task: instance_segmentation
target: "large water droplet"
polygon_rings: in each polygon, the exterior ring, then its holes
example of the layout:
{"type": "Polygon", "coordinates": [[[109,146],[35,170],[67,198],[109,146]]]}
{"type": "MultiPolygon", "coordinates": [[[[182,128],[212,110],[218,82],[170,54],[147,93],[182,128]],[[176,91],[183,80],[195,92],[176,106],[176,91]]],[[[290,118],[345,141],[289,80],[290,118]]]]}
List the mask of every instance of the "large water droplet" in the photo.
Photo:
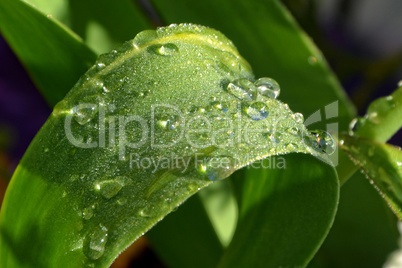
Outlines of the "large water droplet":
{"type": "Polygon", "coordinates": [[[275,99],[279,96],[280,92],[280,87],[279,85],[274,79],[265,77],[257,80],[254,84],[257,88],[259,94],[263,96],[275,99]]]}
{"type": "Polygon", "coordinates": [[[123,186],[124,186],[122,181],[115,179],[117,180],[107,180],[99,182],[95,184],[95,190],[99,192],[104,198],[109,199],[115,196],[119,193],[123,186]]]}
{"type": "Polygon", "coordinates": [[[162,44],[152,45],[148,47],[148,51],[155,54],[165,56],[171,56],[178,52],[179,49],[175,44],[171,43],[165,43],[167,44],[162,44]]]}
{"type": "Polygon", "coordinates": [[[268,109],[265,103],[257,101],[247,104],[243,109],[243,111],[252,119],[257,121],[260,120],[267,118],[269,114],[268,109]]]}
{"type": "Polygon", "coordinates": [[[247,79],[243,78],[241,78],[233,81],[234,82],[229,83],[227,87],[227,91],[237,98],[241,100],[250,101],[255,100],[257,96],[257,90],[255,86],[252,82],[247,79]]]}
{"type": "Polygon", "coordinates": [[[92,260],[96,260],[103,256],[105,250],[105,246],[107,242],[108,230],[106,227],[101,224],[97,225],[92,232],[88,234],[85,240],[84,254],[90,259],[92,260]]]}
{"type": "Polygon", "coordinates": [[[214,157],[206,159],[200,163],[198,169],[200,173],[208,177],[209,180],[214,181],[221,180],[227,177],[232,174],[235,170],[235,164],[233,158],[227,156],[224,156],[220,157],[214,157]]]}
{"type": "Polygon", "coordinates": [[[134,48],[138,48],[147,43],[150,42],[155,39],[159,37],[158,36],[155,30],[146,30],[137,34],[133,40],[133,44],[134,48]]]}
{"type": "Polygon", "coordinates": [[[329,154],[329,155],[335,152],[336,148],[336,144],[333,138],[328,132],[320,130],[310,131],[310,136],[305,140],[309,146],[310,146],[315,150],[319,152],[321,152],[329,154]]]}

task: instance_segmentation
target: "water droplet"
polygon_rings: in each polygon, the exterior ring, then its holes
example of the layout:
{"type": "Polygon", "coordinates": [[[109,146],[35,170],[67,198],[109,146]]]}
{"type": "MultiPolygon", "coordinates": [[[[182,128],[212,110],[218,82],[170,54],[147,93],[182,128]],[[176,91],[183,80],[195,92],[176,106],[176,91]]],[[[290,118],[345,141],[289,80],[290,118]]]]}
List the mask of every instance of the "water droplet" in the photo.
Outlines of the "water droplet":
{"type": "Polygon", "coordinates": [[[255,121],[261,120],[267,118],[269,114],[268,109],[265,103],[256,101],[257,102],[248,103],[243,109],[243,111],[253,120],[257,120],[255,121]]]}
{"type": "Polygon", "coordinates": [[[104,198],[109,199],[115,196],[119,193],[123,186],[124,186],[122,181],[116,179],[114,180],[107,180],[99,182],[95,184],[95,190],[99,192],[104,198]]]}
{"type": "Polygon", "coordinates": [[[157,120],[157,125],[161,128],[170,131],[175,130],[180,126],[181,122],[181,116],[179,115],[173,114],[170,115],[160,115],[157,120]]]}
{"type": "Polygon", "coordinates": [[[331,154],[335,152],[336,148],[336,144],[333,138],[328,132],[320,130],[314,130],[316,131],[311,131],[310,134],[312,136],[308,136],[307,141],[306,139],[308,145],[312,147],[315,151],[326,153],[330,155],[331,154]]]}
{"type": "Polygon", "coordinates": [[[354,132],[358,131],[365,122],[366,119],[362,118],[355,118],[350,122],[349,127],[349,132],[348,130],[349,135],[353,136],[354,134],[354,132]]]}
{"type": "Polygon", "coordinates": [[[103,69],[105,66],[106,65],[102,62],[98,62],[96,65],[96,68],[99,70],[103,69]]]}
{"type": "Polygon", "coordinates": [[[374,124],[378,124],[379,122],[378,113],[376,112],[372,112],[367,115],[368,120],[374,124]]]}
{"type": "Polygon", "coordinates": [[[144,207],[146,208],[140,209],[140,211],[138,211],[138,216],[142,217],[143,218],[150,218],[151,216],[151,214],[148,207],[144,207]]]}
{"type": "Polygon", "coordinates": [[[281,132],[276,131],[268,133],[268,136],[271,141],[276,144],[280,143],[282,138],[282,134],[280,133],[281,132]]]}
{"type": "Polygon", "coordinates": [[[175,44],[171,43],[167,43],[165,44],[161,44],[153,45],[149,46],[147,50],[152,53],[159,55],[166,56],[171,56],[178,52],[179,49],[175,44]]]}
{"type": "Polygon", "coordinates": [[[241,78],[233,81],[234,82],[229,83],[227,87],[227,91],[237,98],[241,100],[251,101],[256,99],[257,95],[257,90],[255,86],[252,82],[247,79],[243,78],[241,78]]]}
{"type": "Polygon", "coordinates": [[[82,211],[82,218],[86,220],[88,220],[92,218],[93,214],[93,208],[91,207],[86,207],[88,208],[84,208],[82,211]]]}
{"type": "Polygon", "coordinates": [[[286,130],[289,134],[291,134],[296,136],[300,135],[300,131],[299,128],[295,127],[291,127],[286,130]]]}
{"type": "Polygon", "coordinates": [[[44,151],[45,153],[49,152],[49,148],[45,148],[44,151]]]}
{"type": "Polygon", "coordinates": [[[296,149],[297,147],[297,145],[293,143],[290,143],[286,145],[286,149],[290,151],[292,151],[296,149]]]}
{"type": "Polygon", "coordinates": [[[227,156],[223,156],[221,157],[214,157],[206,159],[200,163],[198,169],[201,174],[207,176],[209,180],[214,181],[221,180],[227,177],[232,174],[235,170],[234,166],[234,162],[233,158],[227,156]]]}
{"type": "Polygon", "coordinates": [[[92,104],[81,104],[83,105],[78,105],[73,108],[74,118],[78,124],[79,123],[81,125],[87,124],[89,122],[94,118],[96,114],[98,109],[98,105],[92,104]]]}
{"type": "Polygon", "coordinates": [[[133,40],[133,44],[134,48],[138,49],[139,48],[145,44],[154,40],[157,38],[158,38],[158,36],[155,30],[144,30],[136,35],[133,40]]]}
{"type": "Polygon", "coordinates": [[[107,93],[111,91],[107,88],[107,87],[103,85],[102,88],[103,92],[107,93]]]}
{"type": "Polygon", "coordinates": [[[108,229],[104,226],[101,224],[97,225],[92,232],[88,234],[85,240],[84,254],[90,259],[92,260],[96,260],[103,256],[105,250],[106,242],[107,244],[108,229]]]}
{"type": "Polygon", "coordinates": [[[280,92],[280,87],[278,83],[273,79],[264,77],[257,80],[254,84],[257,88],[258,93],[263,96],[275,99],[279,96],[280,92]]]}
{"type": "MultiPolygon", "coordinates": [[[[213,110],[217,111],[228,112],[229,110],[229,104],[225,102],[217,101],[212,101],[210,104],[210,106],[208,108],[209,111],[213,111],[213,110]]],[[[205,109],[204,110],[205,112],[205,109]]]]}
{"type": "Polygon", "coordinates": [[[401,79],[398,83],[398,87],[402,87],[402,81],[401,79]]]}
{"type": "Polygon", "coordinates": [[[304,122],[304,116],[300,113],[296,113],[292,115],[292,116],[296,123],[301,124],[304,122]]]}

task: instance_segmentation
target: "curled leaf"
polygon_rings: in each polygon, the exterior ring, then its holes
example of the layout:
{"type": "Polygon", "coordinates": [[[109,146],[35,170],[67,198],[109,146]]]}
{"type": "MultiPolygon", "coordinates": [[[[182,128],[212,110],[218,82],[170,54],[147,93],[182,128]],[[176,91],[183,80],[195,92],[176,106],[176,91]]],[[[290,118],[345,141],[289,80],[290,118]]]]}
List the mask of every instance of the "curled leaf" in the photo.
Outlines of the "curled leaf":
{"type": "Polygon", "coordinates": [[[248,64],[238,53],[232,42],[217,31],[198,25],[182,24],[142,32],[118,49],[103,55],[82,77],[62,101],[57,104],[52,114],[33,141],[17,169],[7,192],[1,213],[1,267],[18,267],[22,265],[46,267],[58,267],[68,262],[72,266],[104,267],[111,264],[119,253],[194,193],[216,180],[224,179],[238,169],[267,156],[294,152],[309,153],[326,159],[317,136],[308,133],[299,115],[293,113],[287,105],[275,99],[279,92],[271,80],[255,80],[248,64]],[[30,241],[28,250],[25,241],[30,241]],[[271,90],[274,94],[266,94],[271,90]]]}

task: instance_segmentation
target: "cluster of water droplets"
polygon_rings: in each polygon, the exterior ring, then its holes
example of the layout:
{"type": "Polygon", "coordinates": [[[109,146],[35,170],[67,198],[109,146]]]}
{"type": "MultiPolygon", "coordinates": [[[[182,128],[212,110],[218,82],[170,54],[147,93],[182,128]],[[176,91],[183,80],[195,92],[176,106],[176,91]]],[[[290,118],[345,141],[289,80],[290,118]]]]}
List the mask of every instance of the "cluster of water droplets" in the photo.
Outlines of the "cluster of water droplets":
{"type": "MultiPolygon", "coordinates": [[[[226,90],[242,102],[242,111],[246,114],[253,120],[259,121],[265,119],[269,116],[269,110],[267,104],[266,99],[276,99],[280,93],[280,86],[273,78],[264,77],[255,81],[254,83],[247,79],[243,78],[238,79],[228,84],[226,90]]],[[[308,145],[316,151],[322,153],[332,154],[336,148],[336,143],[330,134],[324,131],[316,130],[303,137],[306,144],[308,145]]],[[[283,135],[277,131],[268,131],[267,135],[274,144],[280,143],[283,135]]],[[[293,113],[292,117],[296,125],[304,123],[304,116],[300,113],[293,113]]],[[[288,128],[287,132],[294,135],[300,135],[302,134],[298,128],[296,126],[288,128]]],[[[294,145],[289,145],[288,148],[293,147],[297,147],[294,145]]],[[[284,105],[284,107],[288,109],[288,106],[284,105]]]]}

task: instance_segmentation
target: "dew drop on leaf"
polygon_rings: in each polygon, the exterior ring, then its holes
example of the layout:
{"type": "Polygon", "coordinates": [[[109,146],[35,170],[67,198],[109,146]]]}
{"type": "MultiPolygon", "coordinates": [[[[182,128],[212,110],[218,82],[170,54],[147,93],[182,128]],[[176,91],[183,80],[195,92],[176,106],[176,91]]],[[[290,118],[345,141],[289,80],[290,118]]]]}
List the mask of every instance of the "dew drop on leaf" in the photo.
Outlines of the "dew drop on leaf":
{"type": "Polygon", "coordinates": [[[237,79],[232,82],[228,84],[227,89],[228,92],[237,98],[241,100],[250,101],[255,100],[257,96],[257,90],[254,84],[249,80],[244,78],[239,78],[241,79],[237,79]]]}
{"type": "Polygon", "coordinates": [[[304,122],[304,116],[300,113],[296,113],[292,115],[292,116],[296,123],[301,124],[304,122]]]}
{"type": "Polygon", "coordinates": [[[336,144],[333,138],[328,132],[321,130],[310,131],[310,135],[306,140],[308,145],[312,147],[315,151],[331,154],[336,150],[336,144]]]}
{"type": "Polygon", "coordinates": [[[172,43],[169,43],[165,44],[161,44],[153,45],[149,46],[147,50],[151,53],[153,53],[157,55],[167,56],[171,56],[178,52],[179,48],[174,44],[172,43]]]}
{"type": "Polygon", "coordinates": [[[96,114],[98,109],[98,105],[92,104],[85,104],[83,105],[79,105],[73,108],[74,117],[75,121],[81,125],[87,124],[89,122],[94,118],[96,114]]]}
{"type": "Polygon", "coordinates": [[[210,106],[208,108],[209,111],[216,111],[227,112],[229,111],[229,107],[228,103],[221,101],[212,101],[210,104],[210,106]]]}
{"type": "Polygon", "coordinates": [[[365,123],[366,119],[362,118],[355,118],[350,122],[349,127],[349,135],[353,136],[354,134],[354,132],[358,131],[363,124],[365,123]]]}
{"type": "Polygon", "coordinates": [[[258,93],[263,96],[275,99],[279,96],[280,92],[280,87],[279,85],[274,79],[265,77],[257,80],[254,84],[257,88],[258,93]]]}
{"type": "Polygon", "coordinates": [[[104,198],[109,199],[115,196],[119,193],[123,186],[123,184],[121,181],[117,180],[104,180],[106,181],[102,181],[95,184],[95,190],[99,192],[104,198]]]}
{"type": "Polygon", "coordinates": [[[132,42],[133,47],[137,49],[147,43],[150,42],[158,37],[156,31],[154,30],[145,30],[137,34],[133,40],[133,44],[132,42]]]}
{"type": "Polygon", "coordinates": [[[268,132],[264,134],[267,136],[269,140],[275,144],[276,144],[280,143],[282,138],[282,134],[280,132],[276,131],[268,131],[268,132]]]}
{"type": "Polygon", "coordinates": [[[97,225],[92,232],[88,234],[85,240],[84,249],[84,253],[88,258],[92,260],[96,260],[100,258],[104,253],[108,235],[108,229],[104,226],[101,224],[97,225]]]}
{"type": "Polygon", "coordinates": [[[91,207],[86,207],[88,208],[84,208],[82,211],[82,218],[86,220],[88,220],[92,218],[93,214],[93,208],[91,207]]]}
{"type": "Polygon", "coordinates": [[[230,157],[226,156],[221,156],[223,157],[213,157],[208,159],[204,159],[199,165],[198,169],[201,174],[206,176],[209,180],[214,181],[220,180],[224,179],[233,173],[235,170],[234,160],[230,157]]]}
{"type": "Polygon", "coordinates": [[[295,135],[299,135],[300,134],[300,130],[296,127],[291,127],[286,130],[289,134],[295,135]]]}
{"type": "Polygon", "coordinates": [[[267,118],[269,114],[268,109],[265,103],[257,101],[256,102],[246,103],[246,104],[243,109],[243,111],[253,120],[257,120],[255,121],[261,120],[267,118]]]}
{"type": "Polygon", "coordinates": [[[175,130],[180,126],[181,122],[181,117],[178,115],[159,115],[156,121],[158,126],[163,129],[169,131],[175,130]]]}
{"type": "Polygon", "coordinates": [[[102,62],[98,62],[96,65],[96,68],[99,70],[103,69],[105,66],[106,65],[102,62]]]}

